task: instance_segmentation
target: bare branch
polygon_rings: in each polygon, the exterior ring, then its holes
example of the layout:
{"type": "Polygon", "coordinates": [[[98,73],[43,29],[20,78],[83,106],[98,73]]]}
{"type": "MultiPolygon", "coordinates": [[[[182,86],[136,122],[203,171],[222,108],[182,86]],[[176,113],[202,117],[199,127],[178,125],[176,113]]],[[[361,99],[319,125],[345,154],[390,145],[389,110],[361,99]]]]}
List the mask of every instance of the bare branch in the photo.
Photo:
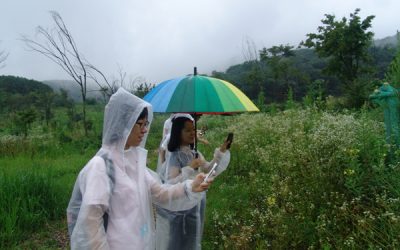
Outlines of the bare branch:
{"type": "Polygon", "coordinates": [[[0,69],[4,68],[6,66],[5,62],[9,55],[9,53],[7,53],[4,51],[0,51],[0,69]]]}
{"type": "Polygon", "coordinates": [[[247,37],[245,37],[242,42],[242,55],[246,62],[258,61],[259,58],[257,50],[255,43],[251,38],[247,37]]]}
{"type": "Polygon", "coordinates": [[[29,49],[45,56],[58,65],[74,80],[74,82],[80,86],[83,104],[83,119],[85,134],[87,134],[86,119],[86,109],[85,109],[87,89],[87,62],[78,50],[77,46],[72,36],[60,15],[56,11],[50,12],[55,25],[55,27],[51,30],[38,26],[36,30],[36,39],[34,40],[22,35],[21,39],[29,49]]]}

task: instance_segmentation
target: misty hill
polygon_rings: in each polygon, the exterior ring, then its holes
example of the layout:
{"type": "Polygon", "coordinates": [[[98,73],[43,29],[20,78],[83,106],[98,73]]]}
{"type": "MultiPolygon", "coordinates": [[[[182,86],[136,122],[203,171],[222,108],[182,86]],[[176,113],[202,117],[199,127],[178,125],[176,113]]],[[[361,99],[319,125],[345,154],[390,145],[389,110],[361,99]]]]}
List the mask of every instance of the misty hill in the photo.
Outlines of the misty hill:
{"type": "Polygon", "coordinates": [[[374,41],[374,45],[378,47],[385,47],[383,46],[396,47],[397,45],[397,35],[392,35],[394,36],[390,36],[380,39],[378,39],[374,41]]]}
{"type": "MultiPolygon", "coordinates": [[[[284,59],[287,66],[285,70],[279,72],[282,76],[280,77],[275,75],[271,66],[264,62],[258,61],[249,61],[231,66],[223,72],[213,71],[212,76],[232,82],[253,100],[257,100],[261,88],[264,92],[267,102],[274,102],[281,103],[286,100],[289,86],[293,90],[294,98],[300,102],[307,93],[314,86],[322,83],[327,95],[339,96],[343,93],[340,87],[340,81],[335,77],[327,75],[323,71],[327,63],[326,59],[320,59],[313,49],[308,49],[300,48],[293,51],[294,55],[289,58],[284,59]]],[[[396,52],[397,36],[395,35],[381,39],[375,40],[373,45],[368,49],[372,60],[373,73],[372,77],[376,79],[383,79],[386,71],[396,52]]]]}
{"type": "Polygon", "coordinates": [[[0,76],[0,114],[7,112],[14,112],[20,110],[25,110],[30,108],[35,105],[40,106],[47,97],[53,95],[53,90],[48,86],[38,81],[15,76],[0,76]]]}
{"type": "MultiPolygon", "coordinates": [[[[71,80],[47,80],[43,81],[43,83],[49,86],[55,91],[59,93],[61,88],[68,92],[68,96],[76,102],[81,102],[81,93],[80,86],[75,82],[71,80]]],[[[87,84],[87,98],[92,98],[97,99],[102,98],[101,94],[97,91],[99,88],[95,83],[89,82],[87,84]]]]}
{"type": "Polygon", "coordinates": [[[15,76],[0,76],[0,90],[2,93],[9,94],[18,94],[22,96],[28,95],[29,93],[34,92],[52,92],[52,89],[50,87],[43,83],[38,81],[15,76]]]}

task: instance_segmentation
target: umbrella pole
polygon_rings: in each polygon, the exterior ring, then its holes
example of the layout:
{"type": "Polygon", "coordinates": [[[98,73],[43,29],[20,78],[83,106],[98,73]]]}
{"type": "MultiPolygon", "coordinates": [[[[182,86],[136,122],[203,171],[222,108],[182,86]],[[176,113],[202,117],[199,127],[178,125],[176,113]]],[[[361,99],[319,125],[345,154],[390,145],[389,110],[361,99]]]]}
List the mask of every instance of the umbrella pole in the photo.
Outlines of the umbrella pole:
{"type": "Polygon", "coordinates": [[[198,158],[198,152],[197,147],[198,143],[197,134],[197,113],[194,113],[195,130],[195,158],[198,158]]]}

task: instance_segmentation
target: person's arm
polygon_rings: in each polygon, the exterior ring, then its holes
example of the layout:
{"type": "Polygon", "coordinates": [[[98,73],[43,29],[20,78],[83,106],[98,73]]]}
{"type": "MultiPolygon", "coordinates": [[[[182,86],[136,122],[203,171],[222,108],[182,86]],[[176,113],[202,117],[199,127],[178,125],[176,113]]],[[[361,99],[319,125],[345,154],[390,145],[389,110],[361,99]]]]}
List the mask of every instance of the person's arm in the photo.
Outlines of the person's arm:
{"type": "Polygon", "coordinates": [[[168,143],[170,139],[170,135],[167,135],[164,139],[160,145],[160,155],[161,163],[164,163],[166,160],[166,153],[168,149],[168,143]]]}
{"type": "Polygon", "coordinates": [[[161,148],[160,149],[160,160],[162,165],[165,161],[166,159],[166,153],[165,149],[161,148]]]}
{"type": "Polygon", "coordinates": [[[206,162],[201,168],[202,171],[208,173],[206,172],[209,172],[216,162],[218,165],[215,171],[215,176],[219,175],[220,174],[227,169],[228,166],[230,161],[230,151],[225,149],[225,151],[221,150],[221,148],[216,148],[214,152],[214,157],[212,161],[210,162],[206,162]]]}
{"type": "Polygon", "coordinates": [[[71,249],[102,249],[106,250],[110,248],[109,247],[106,236],[104,225],[103,216],[107,208],[103,205],[86,205],[81,207],[78,218],[71,236],[71,249]]]}
{"type": "MultiPolygon", "coordinates": [[[[95,157],[87,164],[89,165],[86,172],[79,176],[77,186],[82,196],[82,202],[80,205],[79,212],[76,218],[76,221],[70,221],[75,218],[68,217],[69,223],[74,223],[74,227],[71,233],[71,249],[109,249],[104,224],[103,215],[109,209],[110,187],[109,178],[106,173],[106,169],[104,161],[101,157],[95,157]]],[[[74,209],[69,207],[70,211],[74,209]]],[[[70,203],[74,203],[72,199],[70,203]]]]}
{"type": "Polygon", "coordinates": [[[190,166],[186,166],[182,168],[181,168],[178,166],[173,166],[169,165],[167,170],[167,174],[166,183],[171,184],[181,183],[182,182],[189,179],[195,175],[196,174],[196,170],[190,166]]]}
{"type": "Polygon", "coordinates": [[[209,145],[210,144],[209,141],[202,137],[198,137],[197,140],[205,145],[209,145]]]}
{"type": "Polygon", "coordinates": [[[182,182],[188,179],[190,179],[194,177],[194,175],[198,172],[194,169],[197,168],[199,164],[197,163],[193,163],[193,166],[189,165],[181,168],[178,160],[176,154],[172,153],[171,152],[167,165],[167,170],[166,183],[170,184],[174,184],[182,182]]]}
{"type": "Polygon", "coordinates": [[[211,182],[203,183],[205,175],[201,174],[197,175],[194,180],[187,180],[181,183],[173,184],[175,185],[167,184],[162,184],[154,177],[155,173],[151,170],[147,168],[146,175],[146,180],[149,186],[152,198],[153,203],[159,206],[172,211],[177,211],[186,210],[192,208],[197,205],[203,196],[203,191],[207,190],[211,182]]]}

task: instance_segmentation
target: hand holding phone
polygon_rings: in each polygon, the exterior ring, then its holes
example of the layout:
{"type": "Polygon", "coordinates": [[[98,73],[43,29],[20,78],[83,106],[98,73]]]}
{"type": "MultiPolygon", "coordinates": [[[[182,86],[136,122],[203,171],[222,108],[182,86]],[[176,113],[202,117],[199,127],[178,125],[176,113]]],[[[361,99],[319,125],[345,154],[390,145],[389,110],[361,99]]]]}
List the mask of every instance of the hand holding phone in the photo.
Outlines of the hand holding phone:
{"type": "Polygon", "coordinates": [[[214,164],[212,168],[207,174],[203,182],[207,182],[208,180],[211,176],[212,175],[214,174],[216,169],[218,165],[219,164],[215,163],[214,164]]]}

